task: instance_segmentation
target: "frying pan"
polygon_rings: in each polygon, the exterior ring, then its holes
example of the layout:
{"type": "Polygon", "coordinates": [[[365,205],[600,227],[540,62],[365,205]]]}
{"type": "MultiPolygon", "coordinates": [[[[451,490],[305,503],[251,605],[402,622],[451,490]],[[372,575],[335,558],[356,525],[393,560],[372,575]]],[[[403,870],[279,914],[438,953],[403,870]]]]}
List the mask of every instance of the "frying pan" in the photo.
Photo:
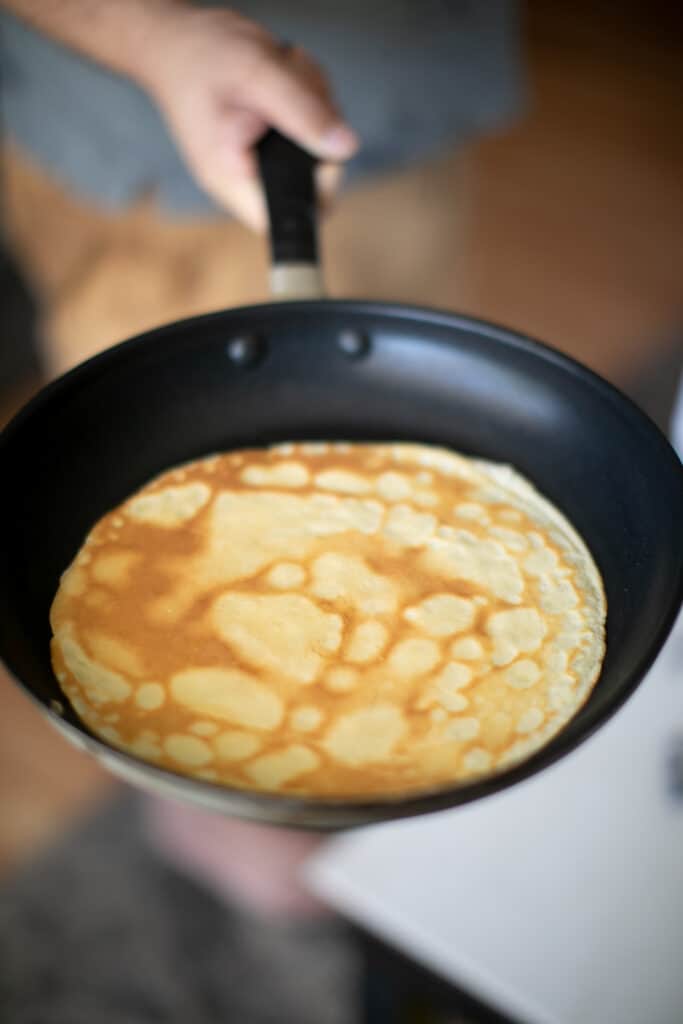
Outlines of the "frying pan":
{"type": "Polygon", "coordinates": [[[683,470],[663,435],[629,400],[589,370],[548,347],[503,328],[465,317],[393,304],[321,299],[316,250],[312,161],[290,143],[271,132],[259,150],[271,224],[273,290],[290,301],[230,310],[167,325],[107,350],[49,385],[15,418],[0,437],[0,537],[0,653],[9,670],[61,733],[133,783],[226,813],[272,823],[322,828],[363,824],[461,805],[520,781],[568,754],[607,720],[636,688],[664,642],[681,602],[683,587],[683,470]],[[489,778],[417,796],[359,802],[261,795],[188,779],[108,747],[79,722],[56,683],[50,666],[48,612],[61,575],[96,520],[151,478],[171,466],[222,450],[298,439],[409,440],[441,445],[515,466],[562,510],[587,542],[602,574],[608,602],[607,652],[600,678],[585,706],[550,743],[521,764],[489,778]]]}

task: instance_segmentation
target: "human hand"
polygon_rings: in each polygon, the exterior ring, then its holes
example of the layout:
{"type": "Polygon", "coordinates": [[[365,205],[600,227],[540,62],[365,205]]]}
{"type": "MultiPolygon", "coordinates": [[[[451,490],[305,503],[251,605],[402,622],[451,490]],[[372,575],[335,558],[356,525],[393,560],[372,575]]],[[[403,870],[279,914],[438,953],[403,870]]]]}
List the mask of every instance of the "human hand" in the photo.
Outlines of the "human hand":
{"type": "Polygon", "coordinates": [[[220,204],[257,231],[264,231],[267,219],[253,147],[269,127],[275,127],[322,160],[318,172],[319,194],[324,205],[331,197],[339,177],[339,163],[351,157],[359,145],[353,132],[344,122],[331,97],[329,83],[319,66],[300,48],[284,50],[267,30],[232,11],[194,8],[184,4],[169,4],[157,22],[156,38],[148,40],[143,66],[136,77],[160,108],[183,157],[198,183],[220,204]]]}

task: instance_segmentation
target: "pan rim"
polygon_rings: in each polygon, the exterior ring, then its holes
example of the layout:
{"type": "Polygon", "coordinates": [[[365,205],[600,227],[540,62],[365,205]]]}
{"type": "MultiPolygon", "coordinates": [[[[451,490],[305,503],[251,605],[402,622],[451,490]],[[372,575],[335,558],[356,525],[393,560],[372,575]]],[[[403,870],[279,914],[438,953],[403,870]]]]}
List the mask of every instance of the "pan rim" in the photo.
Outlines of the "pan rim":
{"type": "MultiPolygon", "coordinates": [[[[667,437],[654,421],[623,391],[586,365],[537,338],[493,321],[458,313],[449,312],[432,307],[370,300],[338,299],[316,299],[252,304],[247,306],[232,307],[162,324],[114,344],[81,362],[45,385],[13,416],[0,432],[0,455],[7,440],[28,416],[79,377],[105,369],[108,363],[130,350],[146,346],[166,335],[184,332],[193,325],[209,325],[227,317],[254,317],[260,314],[273,315],[335,313],[350,313],[354,315],[387,317],[391,320],[398,320],[469,331],[510,346],[520,351],[529,352],[587,382],[600,393],[630,413],[638,423],[662,444],[666,453],[680,463],[667,437]]],[[[450,345],[450,339],[444,339],[443,344],[450,345]]]]}

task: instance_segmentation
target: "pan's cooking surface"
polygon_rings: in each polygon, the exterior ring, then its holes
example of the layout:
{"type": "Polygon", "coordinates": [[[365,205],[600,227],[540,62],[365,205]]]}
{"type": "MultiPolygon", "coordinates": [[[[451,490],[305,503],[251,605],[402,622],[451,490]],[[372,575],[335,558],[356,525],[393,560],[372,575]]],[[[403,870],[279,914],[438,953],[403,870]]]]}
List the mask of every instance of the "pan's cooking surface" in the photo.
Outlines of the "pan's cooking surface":
{"type": "MultiPolygon", "coordinates": [[[[558,757],[591,731],[629,694],[652,660],[675,615],[681,595],[683,498],[680,466],[662,437],[634,407],[596,377],[555,353],[502,330],[457,317],[372,304],[313,302],[232,311],[165,328],[103,354],[51,386],[7,429],[0,442],[0,461],[6,498],[0,511],[3,541],[0,587],[0,649],[9,667],[45,705],[60,695],[50,669],[48,611],[59,577],[94,521],[151,477],[174,464],[216,451],[292,438],[408,439],[440,444],[515,466],[560,508],[590,546],[604,580],[608,604],[608,649],[602,675],[588,704],[548,748],[503,778],[509,782],[558,757]]],[[[216,804],[257,816],[321,824],[338,824],[391,816],[398,808],[301,807],[227,793],[212,797],[216,804]]],[[[456,794],[401,806],[400,814],[449,805],[500,787],[502,780],[472,784],[456,794]]]]}

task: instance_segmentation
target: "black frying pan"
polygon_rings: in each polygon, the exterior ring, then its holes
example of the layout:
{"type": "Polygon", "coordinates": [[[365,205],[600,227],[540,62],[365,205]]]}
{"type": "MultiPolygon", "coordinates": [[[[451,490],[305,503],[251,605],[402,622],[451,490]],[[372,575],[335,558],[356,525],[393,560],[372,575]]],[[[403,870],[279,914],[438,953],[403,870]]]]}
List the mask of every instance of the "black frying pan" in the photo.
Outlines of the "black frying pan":
{"type": "MultiPolygon", "coordinates": [[[[236,309],[165,326],[104,352],[45,388],[0,436],[0,538],[0,653],[10,671],[61,731],[131,781],[229,813],[264,821],[318,827],[341,827],[436,810],[470,801],[519,781],[567,754],[604,722],[633,691],[656,656],[677,614],[683,590],[683,473],[679,461],[658,429],[625,397],[587,369],[547,347],[506,330],[460,316],[390,304],[311,300],[236,309]],[[552,742],[522,764],[495,777],[423,796],[362,803],[267,797],[192,780],[155,767],[107,747],[80,724],[61,693],[50,668],[48,611],[61,574],[96,520],[156,474],[173,465],[221,450],[287,440],[332,439],[406,439],[438,444],[515,466],[562,510],[586,540],[603,575],[608,600],[607,653],[600,679],[585,706],[552,742]]],[[[271,135],[260,152],[271,214],[275,289],[316,290],[317,283],[311,164],[271,135]]]]}

